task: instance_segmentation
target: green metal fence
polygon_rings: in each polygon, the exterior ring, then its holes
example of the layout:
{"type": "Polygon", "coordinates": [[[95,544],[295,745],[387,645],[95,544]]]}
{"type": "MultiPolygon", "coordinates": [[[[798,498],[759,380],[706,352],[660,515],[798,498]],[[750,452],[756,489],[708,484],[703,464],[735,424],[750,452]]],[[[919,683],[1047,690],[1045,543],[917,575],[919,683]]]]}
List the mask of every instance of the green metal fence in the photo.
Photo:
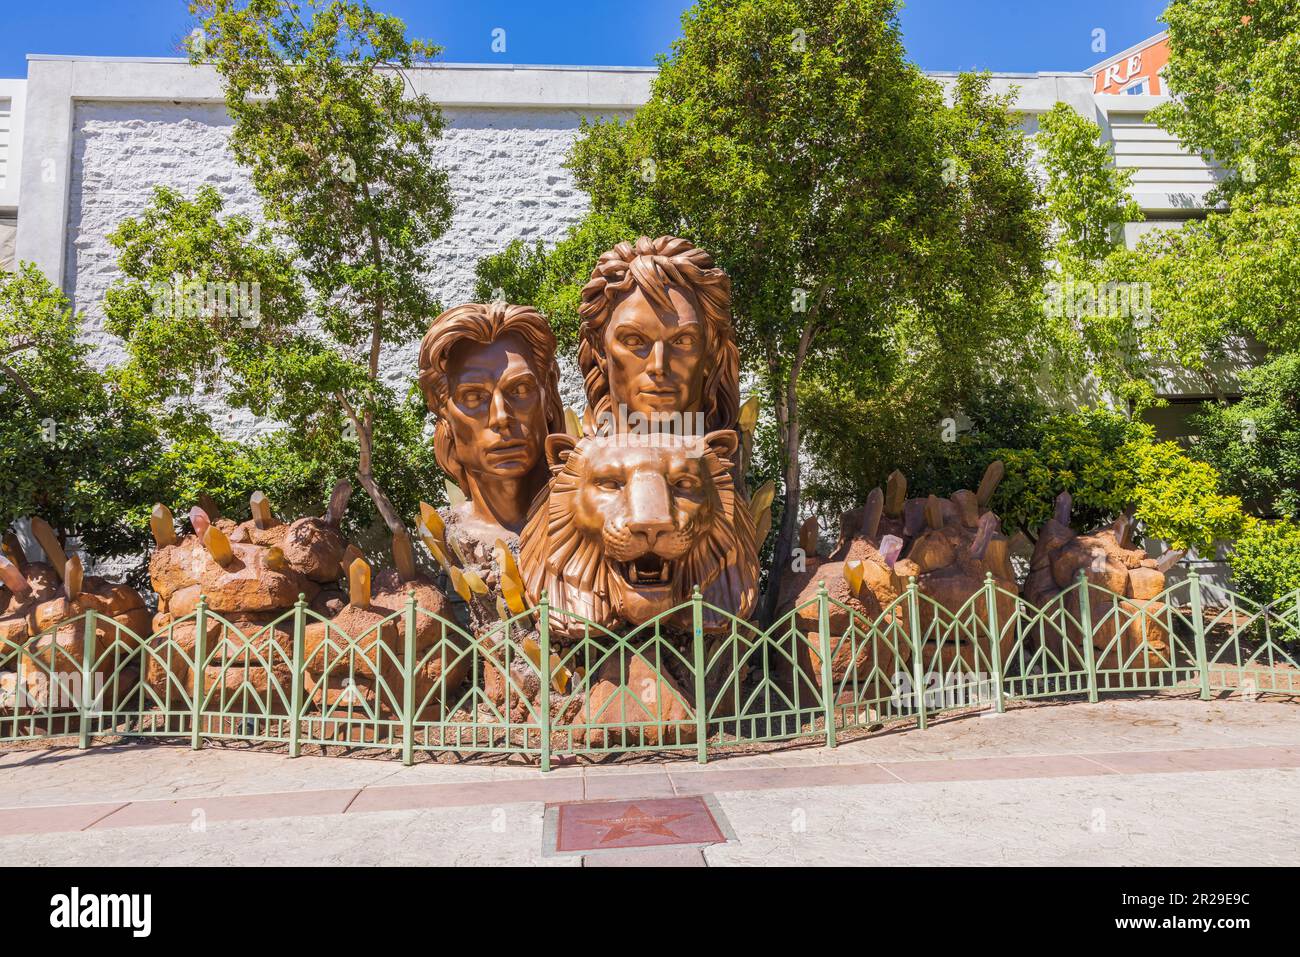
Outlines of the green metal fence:
{"type": "Polygon", "coordinates": [[[623,635],[542,603],[477,635],[416,605],[414,597],[359,636],[346,634],[303,602],[249,634],[200,603],[155,635],[142,636],[91,610],[21,642],[0,642],[0,743],[71,737],[88,748],[97,736],[187,739],[196,750],[208,739],[282,743],[293,757],[306,745],[390,749],[411,764],[417,752],[510,753],[532,756],[545,771],[559,755],[688,750],[704,763],[711,752],[762,742],[811,738],[833,748],[842,733],[910,722],[923,729],[938,714],[975,707],[1004,711],[1008,701],[1167,689],[1300,694],[1300,592],[1263,606],[1233,593],[1211,608],[1196,573],[1142,602],[1080,580],[1040,609],[991,580],[954,612],[911,585],[873,620],[830,597],[825,588],[765,630],[705,603],[700,595],[623,635]],[[728,623],[724,633],[704,632],[706,610],[728,623]],[[670,629],[666,622],[689,609],[692,631],[670,629]],[[561,635],[551,623],[560,614],[569,626],[561,635]]]}

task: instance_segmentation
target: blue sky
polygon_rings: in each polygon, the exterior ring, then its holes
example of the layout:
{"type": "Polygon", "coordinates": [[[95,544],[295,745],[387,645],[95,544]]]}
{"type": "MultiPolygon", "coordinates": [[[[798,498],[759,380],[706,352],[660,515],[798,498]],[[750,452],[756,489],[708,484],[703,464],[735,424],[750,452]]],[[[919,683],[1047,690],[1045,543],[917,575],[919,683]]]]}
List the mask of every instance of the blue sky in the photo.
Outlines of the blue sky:
{"type": "MultiPolygon", "coordinates": [[[[404,18],[412,33],[443,45],[447,61],[540,64],[652,65],[656,53],[665,52],[679,30],[679,19],[689,0],[636,0],[616,4],[605,0],[371,0],[373,6],[404,18]],[[506,52],[492,52],[492,30],[505,29],[506,52]]],[[[926,70],[986,69],[1007,71],[1080,70],[1161,30],[1157,19],[1167,0],[910,0],[901,17],[909,56],[926,70]],[[1105,30],[1106,53],[1093,52],[1093,30],[1105,30]]],[[[185,0],[5,0],[0,41],[0,77],[25,77],[27,53],[117,56],[170,56],[192,25],[185,0]]]]}

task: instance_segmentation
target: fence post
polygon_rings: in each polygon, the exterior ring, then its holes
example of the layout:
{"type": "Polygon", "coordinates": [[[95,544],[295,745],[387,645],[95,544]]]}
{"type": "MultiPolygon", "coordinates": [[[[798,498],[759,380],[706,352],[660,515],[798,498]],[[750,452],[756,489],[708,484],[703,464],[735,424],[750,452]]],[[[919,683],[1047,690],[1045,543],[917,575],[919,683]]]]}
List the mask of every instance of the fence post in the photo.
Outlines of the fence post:
{"type": "Polygon", "coordinates": [[[817,594],[818,608],[818,623],[820,644],[822,697],[826,732],[826,746],[831,749],[836,747],[834,708],[836,696],[831,658],[832,654],[832,646],[829,621],[829,599],[824,580],[819,582],[817,594]]]}
{"type": "Polygon", "coordinates": [[[291,700],[291,714],[289,756],[294,759],[300,755],[301,743],[301,718],[303,709],[304,683],[303,675],[305,651],[305,617],[307,605],[304,594],[300,594],[295,606],[292,653],[291,700]]]}
{"type": "Polygon", "coordinates": [[[413,756],[415,713],[415,693],[417,618],[415,589],[408,590],[404,614],[404,643],[402,672],[403,676],[402,726],[403,734],[403,764],[409,766],[413,764],[413,756]]]}
{"type": "Polygon", "coordinates": [[[206,595],[201,595],[196,610],[195,624],[196,630],[192,673],[191,746],[194,751],[201,748],[201,716],[205,692],[206,640],[207,610],[206,595]]]}
{"type": "MultiPolygon", "coordinates": [[[[93,678],[94,656],[96,648],[97,613],[93,608],[87,611],[83,636],[83,649],[80,670],[80,690],[79,699],[80,724],[79,749],[85,749],[90,746],[90,720],[93,701],[93,678]]],[[[57,650],[57,627],[50,646],[57,650]]],[[[54,694],[59,684],[56,679],[53,683],[49,693],[54,694]]]]}
{"type": "Polygon", "coordinates": [[[1081,570],[1078,575],[1079,589],[1080,625],[1082,636],[1082,649],[1087,677],[1088,703],[1098,703],[1097,672],[1093,639],[1093,628],[1090,601],[1090,590],[1085,571],[1081,570]]]}
{"type": "MultiPolygon", "coordinates": [[[[539,708],[540,742],[540,770],[548,773],[551,769],[551,716],[550,711],[551,667],[550,605],[547,593],[542,591],[538,605],[539,613],[539,660],[541,671],[539,708]]],[[[509,680],[508,674],[506,678],[507,684],[509,680]]]]}
{"type": "MultiPolygon", "coordinates": [[[[1203,606],[1199,574],[1194,568],[1189,570],[1187,578],[1189,584],[1192,622],[1194,631],[1194,651],[1196,656],[1199,679],[1201,700],[1209,700],[1211,696],[1208,671],[1209,667],[1206,640],[1203,606]]],[[[1169,646],[1173,647],[1172,635],[1169,646]]]]}
{"type": "Polygon", "coordinates": [[[708,706],[706,698],[706,656],[704,642],[702,596],[698,584],[693,587],[692,599],[692,619],[693,649],[697,751],[697,761],[701,764],[707,764],[708,714],[708,706]]]}
{"type": "Polygon", "coordinates": [[[910,576],[907,591],[908,599],[909,639],[912,650],[912,671],[914,700],[917,708],[918,730],[925,730],[928,726],[926,711],[924,679],[923,644],[920,631],[920,614],[918,585],[915,576],[910,576]]]}
{"type": "Polygon", "coordinates": [[[1000,641],[1000,624],[997,606],[997,588],[991,571],[986,572],[984,589],[988,613],[991,642],[991,663],[996,712],[1000,714],[1005,712],[1005,708],[1000,641]]]}

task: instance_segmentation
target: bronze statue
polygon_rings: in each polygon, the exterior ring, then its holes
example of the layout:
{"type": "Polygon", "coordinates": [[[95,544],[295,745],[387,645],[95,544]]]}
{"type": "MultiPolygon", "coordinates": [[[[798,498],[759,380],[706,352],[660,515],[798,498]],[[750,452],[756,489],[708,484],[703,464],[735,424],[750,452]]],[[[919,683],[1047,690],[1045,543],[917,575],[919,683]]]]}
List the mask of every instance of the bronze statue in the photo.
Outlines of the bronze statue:
{"type": "Polygon", "coordinates": [[[467,496],[457,515],[488,546],[498,538],[513,539],[524,526],[529,505],[548,479],[543,447],[548,433],[564,431],[564,415],[558,392],[559,371],[555,360],[556,340],[546,320],[533,307],[498,303],[460,305],[445,312],[434,321],[421,344],[419,382],[429,409],[437,418],[434,440],[437,461],[467,496]]]}
{"type": "Polygon", "coordinates": [[[679,238],[668,236],[621,243],[602,255],[581,295],[579,364],[584,376],[588,402],[585,423],[588,432],[665,431],[664,425],[685,420],[679,434],[702,435],[720,429],[736,429],[739,406],[739,360],[731,320],[731,290],[729,278],[708,253],[679,238]]]}
{"type": "MultiPolygon", "coordinates": [[[[552,618],[557,634],[578,636],[583,626],[557,611],[569,611],[611,629],[621,624],[638,625],[688,600],[697,584],[707,603],[745,618],[756,603],[759,570],[753,518],[743,497],[737,494],[731,471],[738,444],[735,431],[717,430],[704,437],[663,434],[588,435],[578,440],[564,433],[549,436],[546,446],[554,477],[547,491],[535,504],[523,536],[519,563],[530,602],[535,604],[545,590],[557,612],[552,618]]],[[[730,623],[705,606],[704,626],[707,631],[725,630],[730,623]]],[[[692,627],[692,612],[687,606],[667,622],[686,631],[692,627]]]]}

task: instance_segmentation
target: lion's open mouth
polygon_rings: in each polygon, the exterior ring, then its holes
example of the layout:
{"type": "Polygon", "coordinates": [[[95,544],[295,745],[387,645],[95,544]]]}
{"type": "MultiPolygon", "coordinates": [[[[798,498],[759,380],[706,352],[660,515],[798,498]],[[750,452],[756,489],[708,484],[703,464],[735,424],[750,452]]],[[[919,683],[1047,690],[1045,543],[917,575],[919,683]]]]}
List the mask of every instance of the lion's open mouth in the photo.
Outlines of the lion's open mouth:
{"type": "Polygon", "coordinates": [[[623,563],[622,571],[627,583],[634,585],[663,585],[670,582],[671,574],[670,561],[651,552],[649,552],[635,560],[623,563]]]}

